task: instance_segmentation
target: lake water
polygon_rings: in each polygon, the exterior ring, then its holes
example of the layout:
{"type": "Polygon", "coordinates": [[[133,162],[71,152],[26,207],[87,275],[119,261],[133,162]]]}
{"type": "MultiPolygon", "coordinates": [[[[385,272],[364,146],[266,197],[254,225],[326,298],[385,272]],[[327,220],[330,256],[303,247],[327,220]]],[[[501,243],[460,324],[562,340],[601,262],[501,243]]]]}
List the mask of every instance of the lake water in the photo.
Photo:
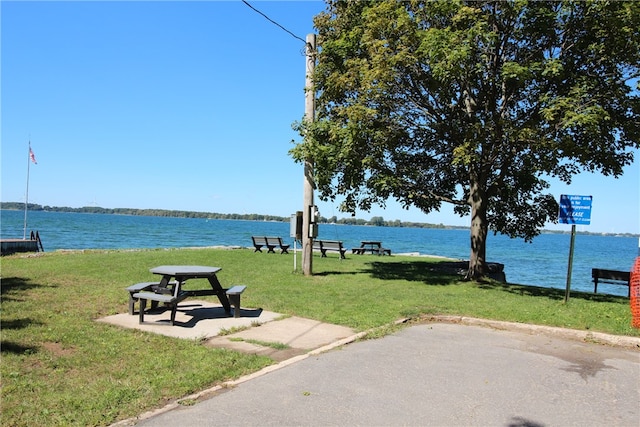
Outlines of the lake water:
{"type": "MultiPolygon", "coordinates": [[[[230,220],[68,213],[35,211],[28,214],[28,230],[39,231],[45,251],[64,249],[111,249],[234,246],[252,247],[251,235],[280,236],[290,242],[290,223],[230,220]]],[[[504,263],[507,282],[565,289],[571,235],[549,233],[540,235],[531,243],[498,235],[490,235],[487,244],[487,261],[504,263]]],[[[447,229],[406,228],[321,224],[318,239],[342,240],[347,248],[358,247],[362,240],[380,241],[395,254],[410,253],[469,259],[469,234],[467,230],[447,229]]],[[[577,234],[575,242],[571,289],[592,292],[591,269],[596,268],[630,271],[638,252],[638,238],[634,237],[577,234]]],[[[4,210],[0,212],[0,237],[5,238],[19,238],[23,236],[24,212],[4,210]]],[[[627,295],[626,287],[601,284],[598,291],[618,295],[627,295]]]]}

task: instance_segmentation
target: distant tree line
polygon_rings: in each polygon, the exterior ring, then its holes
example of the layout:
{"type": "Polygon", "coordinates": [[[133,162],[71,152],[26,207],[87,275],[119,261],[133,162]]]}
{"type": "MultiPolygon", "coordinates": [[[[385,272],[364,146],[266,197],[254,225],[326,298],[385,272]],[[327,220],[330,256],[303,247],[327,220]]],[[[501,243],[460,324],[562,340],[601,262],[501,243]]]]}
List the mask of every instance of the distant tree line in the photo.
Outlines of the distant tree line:
{"type": "MultiPolygon", "coordinates": [[[[77,208],[49,206],[28,203],[28,211],[70,212],[75,213],[102,214],[169,217],[238,220],[264,221],[281,222],[289,222],[291,217],[257,214],[232,214],[154,209],[112,208],[105,208],[94,206],[89,206],[77,208]]],[[[468,227],[447,226],[440,224],[436,224],[413,222],[403,222],[399,220],[388,221],[380,216],[374,216],[369,221],[353,217],[339,219],[335,216],[328,218],[320,216],[318,222],[326,224],[357,225],[395,227],[430,228],[450,229],[455,228],[465,229],[468,227]]],[[[24,203],[14,202],[0,202],[0,209],[7,210],[24,210],[24,203]]]]}
{"type": "MultiPolygon", "coordinates": [[[[146,216],[216,219],[231,220],[266,221],[275,222],[289,222],[291,217],[257,214],[229,214],[202,212],[167,210],[160,209],[106,208],[92,206],[77,208],[45,206],[29,203],[28,210],[33,211],[68,212],[77,213],[146,216]]],[[[456,229],[467,229],[469,227],[415,222],[404,222],[397,220],[387,221],[381,216],[373,216],[369,221],[353,217],[338,219],[335,215],[328,218],[320,216],[319,223],[326,224],[375,226],[394,227],[417,228],[456,229]]],[[[24,203],[16,202],[0,202],[0,210],[24,210],[24,203]]],[[[630,233],[596,233],[585,231],[578,231],[577,234],[598,234],[638,237],[638,234],[630,233]]],[[[546,233],[563,234],[568,234],[570,231],[554,230],[545,230],[546,233]]]]}
{"type": "MultiPolygon", "coordinates": [[[[143,216],[169,217],[188,218],[223,219],[236,219],[262,221],[289,221],[289,218],[285,218],[271,215],[247,214],[224,214],[204,212],[182,211],[175,210],[153,209],[117,208],[105,208],[94,206],[89,206],[77,208],[42,205],[28,203],[28,211],[35,211],[64,212],[75,213],[104,214],[143,216]]],[[[10,202],[0,202],[0,208],[6,210],[24,210],[24,203],[10,202]]]]}
{"type": "Polygon", "coordinates": [[[412,222],[403,222],[397,219],[395,220],[386,220],[381,216],[375,216],[368,220],[353,217],[349,218],[343,218],[339,219],[335,216],[328,218],[320,216],[319,221],[321,223],[329,224],[352,225],[377,226],[392,227],[423,228],[455,229],[468,229],[468,227],[458,226],[451,226],[439,224],[412,222]]]}

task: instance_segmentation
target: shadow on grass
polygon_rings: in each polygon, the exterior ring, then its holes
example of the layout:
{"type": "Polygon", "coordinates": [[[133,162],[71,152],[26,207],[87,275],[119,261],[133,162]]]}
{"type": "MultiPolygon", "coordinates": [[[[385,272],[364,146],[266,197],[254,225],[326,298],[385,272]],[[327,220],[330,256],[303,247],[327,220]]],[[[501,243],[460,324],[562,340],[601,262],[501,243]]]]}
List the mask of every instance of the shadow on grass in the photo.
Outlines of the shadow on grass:
{"type": "MultiPolygon", "coordinates": [[[[2,278],[2,283],[0,289],[0,293],[3,304],[14,302],[20,303],[21,299],[20,294],[34,288],[43,287],[43,285],[31,283],[29,280],[19,277],[2,278]]],[[[32,325],[42,325],[42,323],[27,317],[12,319],[7,318],[6,310],[2,310],[4,314],[1,323],[2,330],[14,330],[23,329],[32,325]]],[[[2,352],[22,353],[28,350],[33,350],[33,348],[23,346],[7,341],[2,341],[2,352]]]]}
{"type": "MultiPolygon", "coordinates": [[[[564,300],[566,290],[553,288],[539,287],[531,285],[507,284],[496,282],[484,282],[477,284],[479,288],[484,289],[501,290],[505,292],[518,295],[538,297],[543,297],[554,300],[564,300]]],[[[570,299],[578,299],[596,302],[606,302],[622,304],[628,305],[630,300],[626,297],[606,294],[596,294],[585,292],[571,291],[570,295],[570,299]]]]}
{"type": "Polygon", "coordinates": [[[444,286],[454,284],[461,281],[466,271],[460,268],[460,263],[447,261],[437,262],[413,261],[403,261],[399,262],[374,262],[370,263],[372,277],[383,280],[404,280],[424,283],[428,285],[439,285],[444,286]]]}
{"type": "MultiPolygon", "coordinates": [[[[433,262],[417,261],[404,261],[400,262],[371,262],[371,273],[373,277],[383,280],[404,280],[425,283],[423,284],[446,286],[455,284],[464,280],[468,263],[464,261],[437,261],[433,262]]],[[[532,285],[510,284],[492,280],[477,282],[478,289],[499,290],[512,294],[545,298],[553,300],[563,300],[565,296],[565,290],[561,289],[542,287],[532,285]]],[[[587,292],[571,291],[570,298],[596,302],[607,302],[628,305],[629,301],[628,297],[606,294],[595,294],[587,292]]]]}
{"type": "Polygon", "coordinates": [[[347,272],[343,271],[324,271],[320,272],[314,272],[313,275],[316,276],[321,276],[340,275],[354,275],[362,273],[366,271],[351,271],[347,272]]]}
{"type": "Polygon", "coordinates": [[[37,347],[27,346],[9,341],[2,340],[0,343],[0,353],[24,354],[28,352],[31,353],[35,353],[38,349],[37,347]]]}
{"type": "MultiPolygon", "coordinates": [[[[352,272],[329,271],[316,274],[319,275],[361,274],[362,273],[371,274],[374,278],[382,280],[404,280],[414,282],[420,282],[428,285],[443,286],[454,285],[464,280],[468,265],[468,261],[431,261],[417,260],[415,261],[406,261],[384,262],[375,261],[368,264],[371,269],[352,272]]],[[[490,279],[485,281],[476,283],[479,289],[498,290],[517,295],[539,297],[554,300],[564,300],[566,290],[528,285],[503,283],[490,279]]],[[[596,302],[608,302],[628,305],[629,301],[628,297],[606,294],[595,294],[587,292],[571,291],[570,298],[596,302]]]]}
{"type": "Polygon", "coordinates": [[[44,286],[43,285],[30,282],[31,280],[20,277],[8,277],[2,279],[2,285],[0,288],[0,293],[3,301],[12,300],[12,298],[8,295],[13,295],[35,288],[44,286]]]}
{"type": "Polygon", "coordinates": [[[7,330],[13,330],[22,329],[28,326],[33,325],[42,325],[42,322],[35,321],[29,318],[20,318],[22,319],[3,320],[1,325],[2,329],[7,330]]]}

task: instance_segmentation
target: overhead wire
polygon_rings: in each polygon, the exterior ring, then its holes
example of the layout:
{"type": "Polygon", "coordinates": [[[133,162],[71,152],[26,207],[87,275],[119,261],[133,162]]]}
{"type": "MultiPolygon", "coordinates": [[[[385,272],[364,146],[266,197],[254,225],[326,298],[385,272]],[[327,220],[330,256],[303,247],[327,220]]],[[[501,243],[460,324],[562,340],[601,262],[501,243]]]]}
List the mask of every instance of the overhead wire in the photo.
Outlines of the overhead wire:
{"type": "Polygon", "coordinates": [[[243,3],[256,12],[261,15],[269,21],[283,30],[295,38],[301,41],[306,45],[307,41],[302,38],[298,36],[277,22],[272,19],[262,12],[254,7],[249,3],[245,0],[242,0],[243,3]]]}

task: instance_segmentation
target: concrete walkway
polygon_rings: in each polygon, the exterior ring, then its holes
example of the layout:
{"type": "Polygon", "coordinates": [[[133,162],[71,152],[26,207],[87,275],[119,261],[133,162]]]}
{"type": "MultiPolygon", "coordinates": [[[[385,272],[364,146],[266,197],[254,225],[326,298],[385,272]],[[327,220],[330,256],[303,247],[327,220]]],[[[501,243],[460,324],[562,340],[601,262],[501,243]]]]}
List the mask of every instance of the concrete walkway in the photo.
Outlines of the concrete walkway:
{"type": "Polygon", "coordinates": [[[178,306],[174,327],[169,325],[170,313],[163,306],[152,312],[145,312],[144,323],[139,325],[139,316],[123,313],[99,319],[99,321],[127,328],[136,329],[178,338],[198,340],[208,346],[229,348],[244,352],[267,355],[277,361],[286,360],[355,335],[350,328],[297,317],[288,317],[281,314],[259,309],[242,308],[238,318],[228,316],[221,305],[207,301],[188,300],[178,306]],[[270,344],[278,344],[285,349],[277,350],[270,344]]]}
{"type": "MultiPolygon", "coordinates": [[[[307,349],[299,354],[289,354],[283,362],[246,377],[185,398],[192,406],[182,405],[178,402],[116,425],[165,426],[250,426],[254,425],[303,426],[363,425],[382,426],[408,425],[423,426],[511,426],[516,427],[555,426],[639,426],[640,413],[640,339],[500,322],[490,322],[474,319],[444,319],[458,323],[427,323],[408,327],[382,339],[353,342],[357,337],[350,329],[298,318],[276,318],[237,333],[244,339],[289,343],[292,348],[307,349]]],[[[209,345],[225,345],[221,337],[208,339],[209,345]]],[[[163,330],[174,328],[161,326],[163,330]]]]}

